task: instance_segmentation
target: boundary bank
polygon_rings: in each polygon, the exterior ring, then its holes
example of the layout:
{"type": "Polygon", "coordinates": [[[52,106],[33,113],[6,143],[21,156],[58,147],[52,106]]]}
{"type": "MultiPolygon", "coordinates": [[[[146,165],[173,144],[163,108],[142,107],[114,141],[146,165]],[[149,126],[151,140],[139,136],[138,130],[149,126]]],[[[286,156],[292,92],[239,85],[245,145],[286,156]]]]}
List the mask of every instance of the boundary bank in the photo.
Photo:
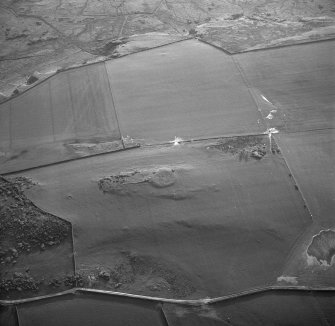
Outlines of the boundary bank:
{"type": "Polygon", "coordinates": [[[68,290],[53,294],[23,299],[11,300],[0,300],[0,306],[18,305],[33,302],[65,296],[70,294],[74,295],[79,294],[92,294],[119,297],[123,297],[142,300],[164,303],[169,303],[192,306],[200,306],[206,304],[212,304],[235,299],[263,293],[272,292],[328,292],[326,293],[335,292],[335,287],[331,287],[319,288],[303,286],[281,286],[271,285],[273,286],[262,287],[251,289],[244,291],[214,298],[192,299],[174,299],[158,297],[153,297],[128,293],[119,292],[84,288],[73,288],[68,290]]]}

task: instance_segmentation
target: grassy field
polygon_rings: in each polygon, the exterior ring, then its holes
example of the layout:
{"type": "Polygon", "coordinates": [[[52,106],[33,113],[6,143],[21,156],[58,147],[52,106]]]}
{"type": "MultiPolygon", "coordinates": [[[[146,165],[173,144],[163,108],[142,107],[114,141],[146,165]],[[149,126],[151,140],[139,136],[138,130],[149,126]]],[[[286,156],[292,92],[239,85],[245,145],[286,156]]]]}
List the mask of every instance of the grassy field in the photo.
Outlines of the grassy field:
{"type": "MultiPolygon", "coordinates": [[[[274,283],[279,276],[286,258],[299,235],[312,221],[282,159],[281,155],[271,151],[268,138],[264,136],[250,144],[245,140],[237,143],[233,151],[225,151],[214,141],[175,146],[169,145],[158,148],[145,148],[88,160],[73,162],[26,173],[41,186],[28,189],[28,196],[42,208],[73,223],[77,270],[88,276],[95,275],[104,268],[112,275],[119,272],[123,275],[97,286],[134,293],[157,294],[170,297],[213,297],[246,289],[274,283]],[[253,157],[253,151],[262,149],[266,155],[262,159],[253,157]],[[153,176],[162,174],[163,184],[152,183],[153,176]]],[[[229,149],[235,144],[231,140],[229,149]]]]}
{"type": "Polygon", "coordinates": [[[86,295],[73,296],[69,295],[59,299],[52,299],[38,303],[26,304],[18,307],[18,315],[21,326],[41,326],[47,324],[51,326],[66,325],[72,325],[79,326],[92,325],[99,321],[99,325],[113,325],[117,326],[130,325],[146,325],[165,326],[164,320],[158,304],[150,302],[138,302],[140,301],[124,298],[121,299],[117,298],[114,299],[106,296],[86,295]]]}
{"type": "MultiPolygon", "coordinates": [[[[239,63],[245,77],[259,98],[262,94],[272,105],[277,111],[273,115],[282,120],[283,124],[280,130],[289,132],[302,131],[306,131],[314,129],[334,128],[334,110],[335,96],[333,90],[335,87],[335,61],[334,57],[335,51],[335,42],[332,41],[318,43],[301,45],[272,50],[241,54],[234,56],[235,60],[239,63]]],[[[270,113],[265,110],[263,112],[264,118],[270,113]]],[[[271,120],[265,119],[271,124],[271,120]]]]}
{"type": "Polygon", "coordinates": [[[146,143],[155,143],[171,141],[176,136],[186,139],[194,139],[225,135],[259,133],[265,130],[260,121],[256,106],[240,74],[231,57],[214,48],[194,40],[184,42],[147,52],[137,54],[106,63],[108,74],[110,80],[116,109],[118,113],[122,134],[141,140],[146,143]]]}

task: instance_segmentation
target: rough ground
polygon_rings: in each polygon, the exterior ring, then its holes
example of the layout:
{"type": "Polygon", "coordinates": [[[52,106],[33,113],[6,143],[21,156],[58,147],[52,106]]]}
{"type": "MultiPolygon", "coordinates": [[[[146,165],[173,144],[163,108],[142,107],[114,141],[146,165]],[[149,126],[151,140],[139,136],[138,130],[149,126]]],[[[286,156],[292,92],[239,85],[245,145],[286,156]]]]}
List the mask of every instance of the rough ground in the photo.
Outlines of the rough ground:
{"type": "MultiPolygon", "coordinates": [[[[209,150],[217,150],[221,151],[225,153],[229,153],[235,156],[238,156],[239,161],[248,161],[250,158],[258,160],[262,159],[266,155],[267,151],[267,144],[264,140],[264,136],[242,136],[240,137],[236,137],[220,139],[217,143],[209,146],[208,147],[209,150]]],[[[276,143],[273,141],[270,149],[273,154],[280,153],[280,151],[276,143]]]]}
{"type": "Polygon", "coordinates": [[[247,50],[310,40],[334,37],[335,4],[332,0],[290,1],[240,0],[230,1],[226,0],[200,1],[188,0],[183,2],[154,0],[147,1],[137,0],[92,0],[27,1],[3,0],[0,6],[0,101],[18,93],[61,69],[107,59],[191,37],[197,37],[233,53],[247,50]]]}
{"type": "Polygon", "coordinates": [[[48,246],[52,246],[60,244],[70,233],[70,229],[68,223],[51,216],[43,212],[33,205],[26,197],[22,191],[22,185],[26,187],[30,185],[29,181],[19,177],[17,182],[12,183],[1,180],[1,218],[0,222],[1,228],[1,236],[2,252],[1,262],[9,263],[13,263],[18,256],[20,252],[29,252],[38,248],[43,250],[48,246]]]}
{"type": "Polygon", "coordinates": [[[335,254],[335,232],[331,230],[325,230],[314,236],[312,242],[308,248],[307,253],[309,255],[316,258],[319,263],[322,264],[330,265],[335,254]]]}
{"type": "Polygon", "coordinates": [[[27,178],[22,177],[14,178],[9,182],[1,177],[0,182],[0,262],[1,266],[0,273],[1,278],[0,283],[0,297],[11,295],[15,292],[30,291],[37,291],[44,275],[37,279],[30,274],[30,264],[22,264],[22,261],[27,262],[27,257],[36,255],[39,252],[49,251],[54,247],[62,246],[71,236],[71,225],[63,220],[44,212],[35,206],[24,194],[23,190],[33,186],[34,182],[27,178]]]}
{"type": "Polygon", "coordinates": [[[159,168],[157,169],[153,169],[138,171],[138,170],[123,172],[118,174],[103,178],[98,181],[99,189],[105,193],[126,193],[131,190],[131,185],[136,184],[145,183],[149,183],[155,187],[159,188],[163,188],[168,187],[174,184],[176,180],[175,172],[174,169],[168,168],[159,168]],[[130,189],[127,191],[128,185],[130,185],[130,189]]]}
{"type": "Polygon", "coordinates": [[[187,275],[181,270],[162,260],[154,257],[140,255],[136,252],[124,251],[118,257],[115,263],[111,266],[110,262],[106,262],[106,266],[100,265],[90,265],[79,267],[79,272],[86,287],[131,293],[142,294],[152,296],[179,298],[188,297],[197,290],[192,283],[191,277],[187,275]]]}

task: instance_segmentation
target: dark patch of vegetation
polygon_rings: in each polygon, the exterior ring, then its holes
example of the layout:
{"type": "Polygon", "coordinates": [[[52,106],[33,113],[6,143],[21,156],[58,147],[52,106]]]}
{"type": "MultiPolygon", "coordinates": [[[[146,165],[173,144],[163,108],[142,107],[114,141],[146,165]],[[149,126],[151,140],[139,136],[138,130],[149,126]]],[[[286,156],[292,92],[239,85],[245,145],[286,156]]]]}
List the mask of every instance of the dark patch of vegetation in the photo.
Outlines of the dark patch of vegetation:
{"type": "Polygon", "coordinates": [[[101,48],[97,50],[97,54],[106,56],[111,54],[116,50],[118,46],[125,43],[125,40],[114,40],[107,43],[101,48]]]}
{"type": "Polygon", "coordinates": [[[32,186],[33,182],[29,179],[21,178],[14,179],[11,183],[0,176],[0,263],[15,263],[20,253],[24,252],[28,253],[34,250],[43,250],[53,246],[58,245],[70,235],[71,227],[70,223],[64,221],[50,214],[44,212],[34,205],[24,194],[23,189],[32,186]]]}
{"type": "Polygon", "coordinates": [[[193,28],[192,27],[189,31],[189,35],[196,36],[197,35],[197,31],[193,28]]]}
{"type": "Polygon", "coordinates": [[[243,15],[242,13],[237,13],[239,14],[235,14],[231,15],[230,19],[232,20],[236,20],[244,16],[243,15]]]}
{"type": "Polygon", "coordinates": [[[36,76],[32,75],[28,77],[26,83],[28,85],[30,85],[36,82],[37,80],[38,82],[38,78],[36,76]]]}
{"type": "Polygon", "coordinates": [[[257,159],[262,159],[266,155],[267,151],[267,147],[268,147],[266,138],[263,136],[242,136],[238,137],[234,137],[222,139],[215,144],[208,146],[209,149],[214,149],[219,150],[225,153],[228,153],[234,155],[238,155],[239,161],[243,160],[248,161],[250,157],[257,159]]]}
{"type": "Polygon", "coordinates": [[[27,273],[23,274],[21,273],[15,272],[12,278],[11,279],[1,280],[0,285],[0,294],[4,294],[15,291],[19,292],[26,291],[38,291],[39,289],[39,284],[42,282],[37,281],[27,273]]]}
{"type": "Polygon", "coordinates": [[[64,281],[64,285],[68,287],[83,287],[85,283],[82,275],[78,273],[74,274],[76,275],[70,275],[65,277],[64,281]]]}

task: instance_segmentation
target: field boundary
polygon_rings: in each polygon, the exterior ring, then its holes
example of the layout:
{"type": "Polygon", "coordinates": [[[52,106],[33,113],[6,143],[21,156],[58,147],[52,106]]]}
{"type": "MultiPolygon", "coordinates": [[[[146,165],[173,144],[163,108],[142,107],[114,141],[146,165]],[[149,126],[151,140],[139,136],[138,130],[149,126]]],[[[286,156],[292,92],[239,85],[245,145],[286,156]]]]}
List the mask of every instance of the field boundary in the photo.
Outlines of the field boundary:
{"type": "MultiPolygon", "coordinates": [[[[164,141],[156,143],[148,144],[138,144],[136,143],[130,147],[125,146],[121,135],[121,140],[120,140],[124,147],[116,150],[103,152],[99,153],[86,155],[81,157],[77,157],[39,165],[23,169],[0,173],[0,176],[7,176],[22,173],[41,168],[54,166],[60,164],[66,163],[78,160],[82,160],[104,155],[106,155],[121,152],[133,149],[144,148],[158,146],[163,146],[172,145],[173,141],[164,141]]],[[[205,141],[216,140],[229,138],[240,137],[265,136],[267,131],[259,133],[243,133],[235,134],[217,135],[206,137],[195,138],[189,139],[182,139],[178,142],[179,144],[188,143],[193,143],[205,141]]],[[[332,126],[328,128],[320,128],[304,130],[292,131],[288,131],[282,130],[279,132],[286,134],[295,134],[300,133],[320,131],[329,130],[335,130],[332,126]]]]}
{"type": "Polygon", "coordinates": [[[331,41],[335,41],[335,37],[333,36],[332,36],[328,38],[323,38],[315,40],[304,40],[298,41],[295,43],[276,45],[266,47],[262,47],[254,49],[249,49],[233,52],[230,51],[225,48],[215,44],[211,43],[206,40],[199,38],[196,37],[194,38],[201,42],[211,46],[223,52],[228,55],[233,56],[241,54],[245,54],[255,52],[273,50],[289,47],[307,45],[315,43],[327,42],[331,41]]]}
{"type": "MultiPolygon", "coordinates": [[[[137,148],[141,146],[136,144],[135,146],[122,148],[116,150],[103,152],[94,154],[92,154],[80,157],[76,157],[67,159],[45,164],[38,165],[36,166],[23,169],[15,170],[13,171],[0,173],[1,176],[5,176],[12,175],[29,171],[36,169],[47,167],[55,166],[56,165],[70,162],[78,160],[81,160],[93,157],[99,156],[121,152],[137,148]]],[[[123,140],[122,143],[123,145],[123,140]]]]}
{"type": "Polygon", "coordinates": [[[294,292],[292,291],[301,292],[335,292],[335,287],[326,287],[322,288],[302,286],[279,286],[273,285],[271,286],[255,288],[223,296],[213,298],[193,299],[172,299],[159,297],[155,297],[119,292],[85,288],[74,288],[53,294],[22,299],[12,300],[0,300],[0,306],[6,306],[17,305],[60,297],[68,295],[85,294],[91,294],[121,297],[164,303],[169,303],[193,306],[200,306],[206,304],[212,304],[231,300],[258,294],[269,292],[294,292]]]}
{"type": "Polygon", "coordinates": [[[153,47],[141,49],[137,51],[126,54],[113,58],[107,58],[100,61],[92,62],[86,64],[78,65],[61,69],[56,70],[55,73],[37,82],[37,83],[26,89],[21,91],[18,95],[9,97],[0,103],[0,108],[1,110],[1,105],[14,99],[19,97],[27,92],[53,77],[61,73],[80,68],[100,64],[104,64],[111,60],[115,60],[123,58],[127,56],[134,55],[138,53],[144,52],[171,45],[191,40],[196,40],[220,50],[226,54],[232,56],[253,52],[263,51],[274,50],[282,48],[294,46],[307,45],[313,43],[335,41],[335,37],[333,35],[332,37],[316,40],[308,40],[290,44],[278,45],[274,46],[235,52],[231,52],[224,48],[214,44],[209,43],[209,42],[198,37],[187,37],[174,41],[169,42],[164,44],[153,47]]]}
{"type": "Polygon", "coordinates": [[[86,64],[71,66],[66,68],[62,68],[57,70],[52,74],[43,79],[40,80],[27,89],[21,91],[18,95],[10,97],[0,103],[0,108],[1,110],[1,105],[14,99],[19,97],[25,93],[38,86],[59,74],[68,72],[69,71],[82,68],[83,67],[91,66],[100,64],[104,64],[109,61],[120,59],[125,57],[139,53],[148,51],[163,47],[190,40],[195,39],[194,37],[187,37],[189,38],[184,38],[174,41],[159,45],[154,47],[141,49],[135,52],[130,53],[122,55],[112,58],[107,58],[100,61],[91,62],[86,64]]]}

